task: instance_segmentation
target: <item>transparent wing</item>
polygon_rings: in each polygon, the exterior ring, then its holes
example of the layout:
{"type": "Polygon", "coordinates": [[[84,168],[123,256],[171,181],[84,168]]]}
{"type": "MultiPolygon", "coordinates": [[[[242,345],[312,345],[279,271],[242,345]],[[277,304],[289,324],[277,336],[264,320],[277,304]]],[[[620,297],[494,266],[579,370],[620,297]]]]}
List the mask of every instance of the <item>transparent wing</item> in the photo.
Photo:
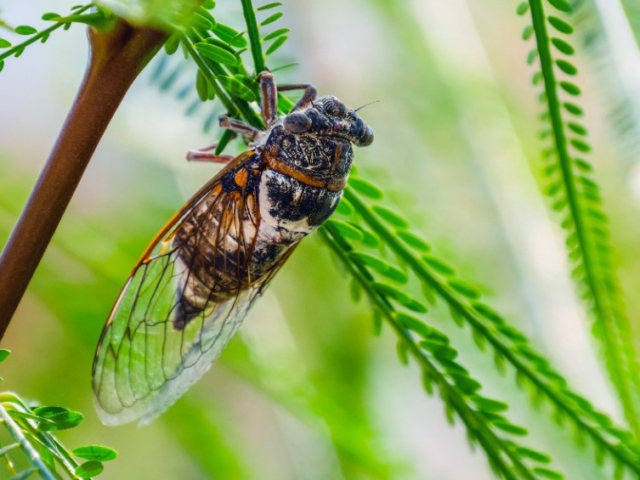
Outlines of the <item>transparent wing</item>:
{"type": "Polygon", "coordinates": [[[237,175],[247,158],[239,157],[221,172],[193,198],[159,234],[136,267],[120,295],[103,331],[94,362],[93,386],[98,414],[104,424],[122,424],[141,417],[141,423],[147,423],[165,410],[205,373],[241,324],[252,303],[289,255],[293,248],[283,253],[269,269],[257,278],[251,278],[249,266],[256,243],[259,221],[255,192],[248,188],[225,191],[221,186],[226,175],[237,175]]]}

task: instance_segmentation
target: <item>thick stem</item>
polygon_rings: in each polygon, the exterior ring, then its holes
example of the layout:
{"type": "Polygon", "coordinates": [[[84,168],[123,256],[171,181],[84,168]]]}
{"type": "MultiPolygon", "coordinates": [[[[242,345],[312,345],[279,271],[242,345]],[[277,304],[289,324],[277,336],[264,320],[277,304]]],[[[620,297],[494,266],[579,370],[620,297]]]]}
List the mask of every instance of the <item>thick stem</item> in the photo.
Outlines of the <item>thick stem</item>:
{"type": "Polygon", "coordinates": [[[139,73],[166,40],[166,33],[147,28],[133,27],[120,19],[112,30],[102,32],[89,28],[90,55],[88,68],[74,103],[54,147],[11,236],[0,257],[0,339],[2,338],[17,307],[63,215],[97,145],[124,96],[139,73]]]}

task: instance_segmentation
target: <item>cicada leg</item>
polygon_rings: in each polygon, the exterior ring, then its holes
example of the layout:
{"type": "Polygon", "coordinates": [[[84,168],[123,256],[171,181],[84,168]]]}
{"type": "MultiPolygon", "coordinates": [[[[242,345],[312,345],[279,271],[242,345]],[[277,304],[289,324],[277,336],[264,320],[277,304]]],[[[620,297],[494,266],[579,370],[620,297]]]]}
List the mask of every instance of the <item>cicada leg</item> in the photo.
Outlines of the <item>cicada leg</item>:
{"type": "Polygon", "coordinates": [[[307,107],[317,96],[317,92],[316,88],[309,84],[297,84],[276,86],[273,76],[270,72],[264,71],[257,76],[260,83],[260,87],[262,100],[262,116],[268,127],[277,119],[277,91],[301,90],[305,91],[301,99],[293,107],[292,111],[307,107]]]}
{"type": "Polygon", "coordinates": [[[300,99],[294,106],[291,111],[295,111],[300,109],[305,108],[312,102],[316,99],[317,95],[317,89],[313,86],[309,84],[293,84],[289,85],[278,86],[278,91],[304,90],[303,96],[300,99]]]}
{"type": "Polygon", "coordinates": [[[267,126],[268,127],[276,121],[277,117],[277,89],[272,73],[267,71],[263,71],[257,76],[260,84],[261,100],[261,114],[267,126]]]}
{"type": "MultiPolygon", "coordinates": [[[[230,155],[216,155],[210,152],[216,149],[217,143],[195,150],[191,150],[187,152],[187,160],[192,161],[201,161],[215,163],[227,163],[233,159],[234,157],[230,155]]],[[[260,133],[257,129],[239,120],[231,118],[226,115],[219,116],[219,125],[223,128],[231,130],[233,132],[238,133],[248,138],[252,141],[256,140],[256,139],[260,133]]]]}
{"type": "Polygon", "coordinates": [[[230,155],[215,155],[212,151],[216,149],[217,143],[194,150],[188,150],[186,157],[188,161],[198,161],[214,163],[220,163],[225,164],[231,161],[234,157],[230,155]]]}

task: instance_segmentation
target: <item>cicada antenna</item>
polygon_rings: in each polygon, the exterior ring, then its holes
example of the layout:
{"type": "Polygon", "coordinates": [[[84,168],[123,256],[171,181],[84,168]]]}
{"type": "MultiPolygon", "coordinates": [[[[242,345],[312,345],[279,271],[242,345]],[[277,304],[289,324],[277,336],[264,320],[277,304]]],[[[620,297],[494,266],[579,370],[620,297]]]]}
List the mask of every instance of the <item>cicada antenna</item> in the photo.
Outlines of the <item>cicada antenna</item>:
{"type": "Polygon", "coordinates": [[[355,109],[354,111],[357,112],[362,109],[373,104],[381,102],[379,100],[375,100],[375,101],[370,102],[355,109]]]}

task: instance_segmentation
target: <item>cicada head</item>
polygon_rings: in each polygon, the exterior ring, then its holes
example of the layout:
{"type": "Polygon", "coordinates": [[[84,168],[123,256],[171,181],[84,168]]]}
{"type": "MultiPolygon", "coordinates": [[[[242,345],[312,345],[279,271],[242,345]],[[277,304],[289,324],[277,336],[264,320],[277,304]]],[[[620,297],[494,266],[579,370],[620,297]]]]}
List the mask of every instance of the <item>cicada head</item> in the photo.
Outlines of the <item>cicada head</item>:
{"type": "Polygon", "coordinates": [[[325,96],[314,100],[308,107],[293,111],[283,119],[283,127],[290,133],[302,134],[307,133],[317,135],[343,138],[358,146],[369,146],[373,141],[374,135],[372,129],[359,117],[355,111],[348,108],[338,99],[333,96],[325,96]]]}

